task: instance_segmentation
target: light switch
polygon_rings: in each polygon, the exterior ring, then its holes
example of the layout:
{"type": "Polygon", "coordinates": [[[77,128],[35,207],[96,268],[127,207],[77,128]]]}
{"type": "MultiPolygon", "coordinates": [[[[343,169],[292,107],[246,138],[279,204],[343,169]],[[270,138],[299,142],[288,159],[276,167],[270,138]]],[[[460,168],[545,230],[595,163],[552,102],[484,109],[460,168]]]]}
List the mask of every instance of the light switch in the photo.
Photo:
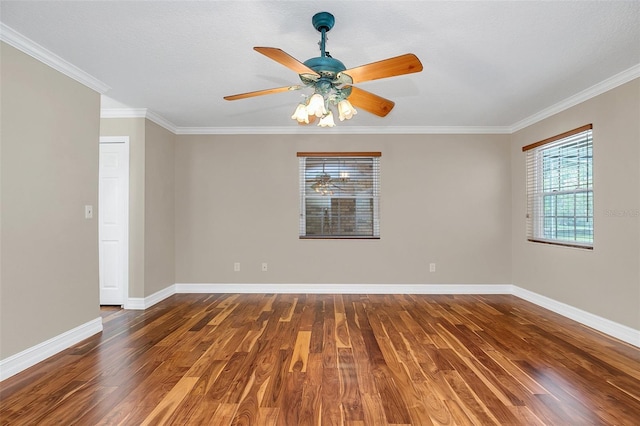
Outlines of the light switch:
{"type": "Polygon", "coordinates": [[[93,217],[93,206],[91,205],[85,205],[85,219],[92,219],[93,217]]]}

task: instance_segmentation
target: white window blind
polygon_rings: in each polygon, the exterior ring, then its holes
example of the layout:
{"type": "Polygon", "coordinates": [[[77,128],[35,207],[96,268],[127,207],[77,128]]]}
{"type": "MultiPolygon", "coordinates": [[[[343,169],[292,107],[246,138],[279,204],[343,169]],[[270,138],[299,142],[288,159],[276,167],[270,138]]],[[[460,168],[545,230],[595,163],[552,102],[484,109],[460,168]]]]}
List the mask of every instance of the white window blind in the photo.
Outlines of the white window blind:
{"type": "Polygon", "coordinates": [[[593,207],[592,126],[588,125],[522,148],[526,153],[527,193],[527,238],[531,241],[592,248],[594,239],[593,224],[593,207]]]}
{"type": "Polygon", "coordinates": [[[299,161],[300,212],[299,233],[300,238],[379,238],[380,153],[369,152],[365,153],[298,153],[299,161]]]}

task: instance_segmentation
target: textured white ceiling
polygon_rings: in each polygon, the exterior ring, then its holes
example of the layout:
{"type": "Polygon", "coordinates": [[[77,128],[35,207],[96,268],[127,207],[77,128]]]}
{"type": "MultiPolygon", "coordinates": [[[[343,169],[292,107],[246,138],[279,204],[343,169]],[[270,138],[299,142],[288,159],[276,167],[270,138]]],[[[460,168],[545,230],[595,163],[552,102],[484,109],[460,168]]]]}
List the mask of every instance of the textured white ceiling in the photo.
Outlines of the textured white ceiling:
{"type": "Polygon", "coordinates": [[[289,118],[302,92],[289,92],[230,102],[222,99],[226,95],[299,83],[297,74],[252,50],[253,46],[279,47],[301,61],[318,56],[319,33],[312,27],[311,16],[322,10],[335,14],[336,24],[328,34],[327,50],[349,68],[406,53],[415,53],[425,66],[422,73],[363,83],[359,87],[397,102],[393,111],[384,119],[362,111],[352,120],[337,125],[375,128],[470,127],[508,128],[583,91],[622,72],[640,69],[640,1],[473,1],[469,2],[451,1],[135,1],[49,1],[43,2],[1,1],[0,16],[2,23],[110,86],[106,106],[125,105],[132,108],[146,108],[179,128],[280,128],[299,127],[289,118]]]}

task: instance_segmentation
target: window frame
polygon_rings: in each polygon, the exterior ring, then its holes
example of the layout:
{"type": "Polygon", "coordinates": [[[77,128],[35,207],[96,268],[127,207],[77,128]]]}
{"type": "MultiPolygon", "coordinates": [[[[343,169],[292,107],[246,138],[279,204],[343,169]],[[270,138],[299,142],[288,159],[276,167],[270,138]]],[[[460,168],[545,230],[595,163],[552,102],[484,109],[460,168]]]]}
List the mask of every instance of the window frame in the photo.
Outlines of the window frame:
{"type": "MultiPolygon", "coordinates": [[[[380,215],[379,203],[380,199],[380,162],[381,152],[298,152],[297,156],[299,160],[299,200],[300,204],[299,219],[299,239],[355,239],[376,240],[380,239],[379,219],[380,215]],[[371,197],[352,197],[329,194],[330,199],[372,199],[372,231],[371,235],[359,234],[355,235],[333,234],[318,234],[316,235],[307,233],[307,199],[316,198],[317,196],[307,196],[307,178],[305,174],[307,168],[306,164],[307,158],[320,159],[324,159],[334,162],[336,158],[346,160],[368,158],[372,159],[373,166],[371,179],[372,191],[371,197]]],[[[357,212],[353,217],[357,219],[357,212]]]]}
{"type": "MultiPolygon", "coordinates": [[[[526,230],[527,240],[531,242],[592,250],[594,245],[594,203],[593,172],[593,124],[588,124],[577,128],[523,147],[522,151],[526,153],[526,230]],[[577,184],[575,188],[558,187],[557,189],[545,189],[543,183],[545,176],[543,157],[546,151],[562,148],[577,143],[582,143],[581,148],[587,149],[587,157],[589,161],[586,173],[586,179],[582,179],[578,172],[577,184]],[[565,195],[574,196],[574,204],[573,215],[561,214],[545,215],[545,198],[552,197],[556,200],[565,195]],[[574,227],[572,239],[559,237],[557,233],[557,223],[559,218],[563,220],[573,220],[574,227]],[[589,231],[590,241],[578,241],[577,219],[585,219],[590,225],[589,231]],[[578,194],[586,194],[586,215],[578,215],[576,206],[578,194]],[[550,219],[555,224],[556,232],[554,237],[544,235],[545,219],[550,219]]],[[[571,157],[559,157],[560,162],[571,157]]],[[[563,173],[559,169],[558,176],[563,173]]],[[[566,167],[562,169],[567,172],[566,167]]]]}

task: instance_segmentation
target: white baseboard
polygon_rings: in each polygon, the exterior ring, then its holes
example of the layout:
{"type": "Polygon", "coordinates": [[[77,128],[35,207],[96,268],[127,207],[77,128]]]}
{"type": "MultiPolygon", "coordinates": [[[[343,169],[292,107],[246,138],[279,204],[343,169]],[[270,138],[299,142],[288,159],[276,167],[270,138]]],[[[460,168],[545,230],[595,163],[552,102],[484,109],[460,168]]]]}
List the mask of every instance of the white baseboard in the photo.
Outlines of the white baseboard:
{"type": "Polygon", "coordinates": [[[103,330],[102,317],[97,318],[72,329],[18,353],[7,358],[0,360],[0,381],[4,380],[78,343],[83,340],[96,334],[103,330]]]}
{"type": "Polygon", "coordinates": [[[640,331],[574,307],[547,297],[513,285],[511,294],[559,314],[582,324],[602,332],[608,335],[640,348],[640,331]]]}
{"type": "Polygon", "coordinates": [[[137,310],[144,310],[156,304],[170,296],[176,293],[176,285],[170,285],[170,286],[144,298],[128,298],[124,305],[124,309],[137,310]]]}
{"type": "Polygon", "coordinates": [[[410,284],[298,284],[263,284],[249,283],[228,284],[224,283],[214,284],[205,283],[201,284],[177,283],[175,287],[175,293],[275,293],[340,294],[509,294],[512,286],[509,284],[501,285],[462,284],[440,285],[410,284]]]}

